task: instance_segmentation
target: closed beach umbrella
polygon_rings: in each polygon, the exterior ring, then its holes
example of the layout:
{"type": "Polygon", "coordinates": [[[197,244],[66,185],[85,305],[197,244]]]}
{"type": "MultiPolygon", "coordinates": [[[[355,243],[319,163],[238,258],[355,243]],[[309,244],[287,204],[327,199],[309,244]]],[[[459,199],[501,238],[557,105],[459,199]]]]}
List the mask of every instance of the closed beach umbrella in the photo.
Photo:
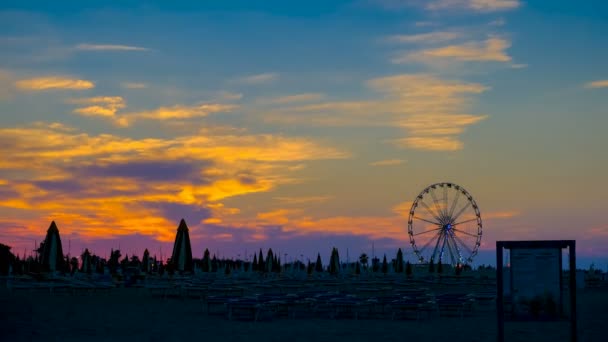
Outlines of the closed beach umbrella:
{"type": "Polygon", "coordinates": [[[86,273],[91,273],[92,269],[91,268],[91,255],[87,248],[85,250],[81,257],[82,259],[82,263],[81,272],[86,273]]]}
{"type": "Polygon", "coordinates": [[[183,272],[192,272],[193,268],[192,255],[191,246],[189,236],[189,230],[186,223],[184,219],[182,219],[177,230],[175,242],[173,247],[173,251],[171,259],[176,271],[183,272]]]}
{"type": "Polygon", "coordinates": [[[48,228],[46,237],[44,241],[44,246],[42,252],[42,256],[41,260],[42,266],[44,271],[49,272],[54,272],[62,269],[64,261],[62,246],[58,229],[56,224],[53,220],[49,228],[48,228]]]}
{"type": "Polygon", "coordinates": [[[142,259],[142,271],[146,273],[149,273],[151,269],[150,264],[150,255],[148,249],[145,249],[142,259]]]}

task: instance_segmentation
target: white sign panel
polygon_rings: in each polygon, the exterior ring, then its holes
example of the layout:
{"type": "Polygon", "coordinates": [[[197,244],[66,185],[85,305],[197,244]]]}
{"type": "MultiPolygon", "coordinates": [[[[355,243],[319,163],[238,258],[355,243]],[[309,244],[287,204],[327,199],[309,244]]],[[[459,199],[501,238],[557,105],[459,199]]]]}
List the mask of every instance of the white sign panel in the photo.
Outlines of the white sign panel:
{"type": "Polygon", "coordinates": [[[537,296],[544,297],[548,295],[552,296],[555,301],[559,303],[560,299],[560,279],[561,275],[560,264],[561,249],[557,248],[538,249],[514,248],[510,250],[511,282],[511,292],[513,296],[513,302],[517,303],[521,300],[529,300],[537,296]]]}

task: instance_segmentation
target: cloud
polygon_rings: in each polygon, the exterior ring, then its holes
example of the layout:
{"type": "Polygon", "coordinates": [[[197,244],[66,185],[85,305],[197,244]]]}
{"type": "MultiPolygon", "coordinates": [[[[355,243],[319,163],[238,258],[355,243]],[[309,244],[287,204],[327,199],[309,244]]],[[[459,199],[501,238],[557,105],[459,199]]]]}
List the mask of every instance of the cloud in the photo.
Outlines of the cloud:
{"type": "Polygon", "coordinates": [[[250,75],[233,80],[233,83],[248,85],[258,85],[271,83],[276,81],[280,78],[278,73],[264,73],[260,74],[250,75]]]}
{"type": "Polygon", "coordinates": [[[457,139],[451,136],[414,136],[396,140],[395,142],[397,146],[423,150],[438,151],[455,151],[459,150],[463,148],[463,143],[457,139]]]}
{"type": "Polygon", "coordinates": [[[354,101],[325,102],[296,106],[288,106],[264,113],[264,119],[271,122],[287,124],[334,126],[386,126],[403,128],[407,132],[407,137],[396,140],[397,146],[409,148],[436,151],[454,151],[462,148],[463,144],[457,138],[468,126],[473,125],[487,118],[487,116],[462,113],[469,109],[473,95],[482,93],[490,89],[484,85],[443,79],[430,74],[401,74],[368,80],[365,85],[380,95],[374,99],[354,101]]]}
{"type": "Polygon", "coordinates": [[[149,51],[150,49],[142,47],[134,46],[123,45],[101,44],[80,44],[75,47],[76,50],[85,51],[149,51]]]}
{"type": "Polygon", "coordinates": [[[72,104],[87,105],[87,106],[79,108],[73,110],[74,113],[86,116],[91,116],[114,117],[117,111],[125,107],[125,103],[123,98],[119,96],[108,97],[106,96],[102,96],[98,97],[94,97],[68,100],[67,102],[72,104]]]}
{"type": "Polygon", "coordinates": [[[518,0],[375,0],[372,2],[390,10],[400,10],[409,7],[416,7],[435,12],[437,11],[458,10],[464,10],[476,12],[494,12],[512,10],[520,7],[522,3],[518,0]]]}
{"type": "Polygon", "coordinates": [[[523,69],[528,67],[528,64],[514,63],[515,64],[511,64],[510,67],[514,69],[523,69]]]}
{"type": "Polygon", "coordinates": [[[328,201],[333,198],[330,196],[304,196],[302,197],[275,197],[275,199],[281,202],[286,205],[300,205],[312,203],[323,203],[328,201]]]}
{"type": "MultiPolygon", "coordinates": [[[[21,210],[27,214],[18,223],[30,227],[47,226],[52,218],[68,227],[78,227],[78,233],[87,238],[128,235],[136,232],[165,242],[174,239],[175,217],[167,213],[177,210],[184,214],[191,213],[196,220],[205,221],[214,217],[235,215],[239,211],[222,205],[225,199],[258,192],[267,192],[292,181],[290,166],[299,165],[302,161],[347,158],[349,154],[305,138],[299,138],[241,133],[233,135],[220,130],[201,130],[196,134],[168,139],[154,138],[135,139],[108,134],[91,135],[63,125],[40,123],[21,127],[0,128],[0,145],[4,154],[0,164],[1,186],[0,209],[21,210]]],[[[80,103],[98,102],[102,100],[76,99],[80,103]]],[[[38,234],[29,230],[19,234],[38,234]]],[[[68,228],[67,233],[75,232],[74,228],[68,228]]]]}
{"type": "Polygon", "coordinates": [[[119,124],[125,126],[131,125],[135,121],[140,119],[166,121],[169,120],[180,120],[201,117],[205,117],[212,113],[229,112],[237,108],[239,106],[227,104],[206,103],[192,106],[178,105],[167,107],[160,107],[156,109],[147,111],[133,112],[125,113],[119,120],[119,124]]]}
{"type": "Polygon", "coordinates": [[[430,59],[444,59],[469,62],[470,61],[480,61],[485,62],[489,61],[502,62],[507,62],[511,61],[511,57],[504,51],[511,46],[511,43],[505,39],[493,37],[481,42],[469,42],[458,45],[451,45],[438,48],[426,49],[403,55],[393,59],[393,63],[400,64],[414,61],[417,62],[426,62],[430,59]]]}
{"type": "Polygon", "coordinates": [[[123,82],[125,83],[121,83],[121,87],[125,88],[126,89],[144,89],[148,87],[147,84],[143,83],[131,82],[123,82]]]}
{"type": "Polygon", "coordinates": [[[459,38],[463,35],[459,32],[438,31],[434,32],[423,33],[410,35],[393,35],[388,37],[387,41],[391,42],[400,43],[421,43],[430,44],[443,42],[459,38]]]}
{"type": "Polygon", "coordinates": [[[375,166],[391,166],[400,165],[404,163],[406,161],[399,159],[389,159],[385,160],[382,160],[373,162],[368,165],[375,166]]]}
{"type": "Polygon", "coordinates": [[[302,102],[312,102],[319,101],[325,98],[325,95],[320,93],[303,93],[301,94],[291,95],[279,97],[268,99],[260,99],[257,101],[258,103],[275,104],[286,104],[302,102]]]}
{"type": "Polygon", "coordinates": [[[61,76],[49,76],[47,77],[42,77],[20,80],[15,83],[16,87],[20,90],[27,91],[58,90],[82,90],[91,89],[96,86],[93,82],[86,80],[74,79],[61,76]]]}
{"type": "Polygon", "coordinates": [[[599,80],[595,81],[589,82],[585,84],[585,88],[601,88],[608,87],[608,80],[599,80]]]}

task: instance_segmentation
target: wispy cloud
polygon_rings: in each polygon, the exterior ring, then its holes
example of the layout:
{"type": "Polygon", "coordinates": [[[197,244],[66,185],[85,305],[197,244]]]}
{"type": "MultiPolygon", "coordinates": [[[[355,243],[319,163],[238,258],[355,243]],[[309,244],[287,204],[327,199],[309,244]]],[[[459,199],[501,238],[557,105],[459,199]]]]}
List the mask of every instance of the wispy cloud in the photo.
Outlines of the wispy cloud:
{"type": "Polygon", "coordinates": [[[437,48],[427,49],[405,54],[405,55],[393,59],[393,63],[400,64],[414,61],[417,62],[426,62],[430,59],[443,59],[461,61],[478,61],[485,62],[489,61],[502,62],[507,62],[511,61],[511,57],[506,54],[506,49],[512,46],[510,42],[501,38],[492,37],[482,42],[469,42],[458,45],[451,45],[437,48]]]}
{"type": "Polygon", "coordinates": [[[125,102],[123,98],[119,96],[115,96],[111,97],[107,96],[101,96],[99,97],[94,97],[68,100],[67,102],[73,104],[86,105],[85,107],[81,107],[73,110],[74,113],[86,116],[93,116],[114,117],[117,111],[125,107],[125,102]]]}
{"type": "Polygon", "coordinates": [[[189,119],[199,117],[204,117],[212,113],[229,112],[239,107],[237,105],[213,103],[205,103],[192,106],[180,105],[176,105],[168,107],[160,107],[156,109],[147,111],[132,112],[126,113],[119,119],[119,123],[124,126],[128,126],[133,122],[140,119],[166,121],[167,120],[178,120],[189,119]]]}
{"type": "Polygon", "coordinates": [[[422,43],[431,44],[443,42],[453,40],[461,37],[463,35],[458,32],[441,31],[432,32],[408,35],[393,35],[388,37],[387,41],[391,42],[400,43],[422,43]]]}
{"type": "Polygon", "coordinates": [[[127,89],[144,89],[148,87],[147,84],[143,83],[135,82],[123,82],[125,83],[121,83],[121,87],[127,89]]]}
{"type": "Polygon", "coordinates": [[[30,91],[57,90],[83,90],[95,88],[95,85],[92,81],[77,79],[61,76],[48,76],[46,77],[40,77],[20,80],[15,83],[15,85],[19,90],[30,91]]]}
{"type": "Polygon", "coordinates": [[[477,12],[496,12],[516,9],[521,6],[521,2],[518,0],[371,0],[375,3],[389,10],[400,10],[409,7],[416,7],[431,11],[462,10],[477,12]]]}
{"type": "Polygon", "coordinates": [[[488,118],[484,115],[463,114],[469,107],[472,95],[479,94],[489,89],[484,85],[444,79],[430,74],[401,74],[373,79],[366,82],[366,86],[380,94],[379,98],[369,100],[324,102],[295,106],[288,106],[265,113],[265,120],[276,123],[331,126],[387,126],[403,128],[407,133],[407,137],[394,141],[398,146],[416,149],[452,151],[461,149],[464,145],[457,137],[469,126],[488,118]]]}
{"type": "Polygon", "coordinates": [[[528,67],[528,64],[520,63],[513,63],[515,64],[511,64],[510,67],[514,69],[523,69],[528,67]]]}
{"type": "Polygon", "coordinates": [[[266,84],[274,82],[279,79],[279,73],[263,73],[261,74],[250,75],[239,78],[233,80],[233,83],[243,84],[248,85],[253,85],[266,84]]]}
{"type": "Polygon", "coordinates": [[[285,104],[307,102],[312,102],[319,101],[325,98],[325,95],[320,93],[305,93],[301,94],[291,95],[267,99],[265,98],[259,99],[255,102],[261,103],[268,104],[285,104]]]}
{"type": "Polygon", "coordinates": [[[88,44],[80,44],[75,47],[76,50],[85,51],[149,51],[150,49],[142,47],[136,46],[123,45],[107,44],[88,44]]]}
{"type": "Polygon", "coordinates": [[[608,80],[599,80],[595,81],[589,82],[585,84],[585,88],[601,88],[608,87],[608,80]]]}
{"type": "Polygon", "coordinates": [[[275,199],[287,205],[300,205],[314,203],[323,203],[333,198],[332,196],[304,196],[302,197],[275,197],[275,199]]]}
{"type": "Polygon", "coordinates": [[[405,161],[401,159],[389,159],[385,160],[382,160],[373,162],[368,165],[375,166],[394,166],[403,164],[405,161]]]}

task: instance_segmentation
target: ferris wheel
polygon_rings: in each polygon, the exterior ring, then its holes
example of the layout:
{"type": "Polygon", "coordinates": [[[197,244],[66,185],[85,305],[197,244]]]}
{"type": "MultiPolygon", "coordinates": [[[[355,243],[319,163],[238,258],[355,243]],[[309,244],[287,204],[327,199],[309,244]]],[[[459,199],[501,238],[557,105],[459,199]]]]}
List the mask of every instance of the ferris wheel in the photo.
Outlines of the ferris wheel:
{"type": "Polygon", "coordinates": [[[478,251],[482,236],[482,222],[479,208],[472,196],[461,186],[451,183],[444,182],[431,185],[425,188],[415,199],[410,209],[408,223],[408,232],[410,243],[420,262],[438,262],[455,265],[471,263],[478,251]]]}

